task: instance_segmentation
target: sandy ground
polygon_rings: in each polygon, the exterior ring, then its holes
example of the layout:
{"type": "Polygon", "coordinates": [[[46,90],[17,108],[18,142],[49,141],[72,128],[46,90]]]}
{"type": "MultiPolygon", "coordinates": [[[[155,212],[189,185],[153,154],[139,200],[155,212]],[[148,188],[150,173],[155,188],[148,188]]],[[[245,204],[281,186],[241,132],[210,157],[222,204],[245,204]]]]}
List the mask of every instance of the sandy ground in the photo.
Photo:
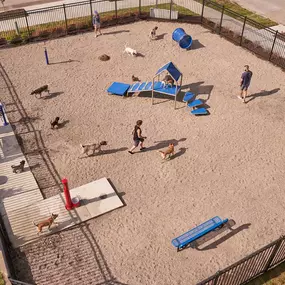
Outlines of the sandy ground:
{"type": "MultiPolygon", "coordinates": [[[[1,51],[1,62],[12,82],[22,104],[21,108],[26,111],[35,130],[40,131],[51,160],[61,177],[67,177],[72,188],[102,177],[109,177],[119,192],[124,192],[125,207],[90,221],[89,225],[46,238],[23,248],[19,256],[28,260],[34,281],[38,284],[120,284],[137,285],[194,284],[272,241],[284,233],[284,152],[285,138],[284,122],[285,106],[284,93],[285,87],[284,74],[280,69],[197,25],[181,25],[195,40],[194,49],[190,51],[181,50],[171,39],[171,32],[179,25],[170,23],[159,23],[159,33],[167,33],[163,39],[151,43],[148,39],[148,31],[157,23],[151,22],[141,22],[133,24],[105,29],[106,34],[95,39],[91,33],[46,42],[51,62],[59,62],[71,59],[76,61],[68,63],[45,65],[42,43],[1,51]],[[182,102],[178,102],[178,109],[174,110],[172,101],[157,98],[154,106],[146,95],[129,98],[107,95],[106,90],[113,81],[131,82],[132,73],[142,80],[151,80],[158,68],[172,60],[183,73],[183,91],[192,90],[209,105],[210,116],[193,117],[182,102]],[[178,254],[170,242],[173,238],[216,215],[234,220],[236,224],[232,233],[228,231],[196,249],[186,249],[178,254]],[[148,137],[146,143],[147,151],[129,155],[126,150],[132,145],[132,129],[137,119],[143,119],[143,133],[148,137]],[[244,64],[249,64],[253,72],[253,78],[247,105],[237,99],[240,76],[244,64]],[[106,139],[109,144],[104,155],[79,159],[79,143],[97,142],[106,139]],[[163,164],[157,150],[164,148],[170,142],[175,142],[177,155],[173,159],[163,164]],[[37,99],[30,95],[31,90],[48,83],[51,91],[55,93],[51,98],[37,99]],[[50,130],[49,121],[57,116],[69,121],[60,130],[50,130]],[[122,53],[125,42],[145,56],[134,58],[122,53]],[[104,53],[111,55],[111,61],[101,62],[97,57],[104,53]],[[108,283],[114,277],[118,283],[108,283]],[[71,255],[76,250],[77,258],[71,255]],[[66,249],[71,245],[73,250],[66,249]]],[[[14,123],[19,134],[26,126],[15,122],[22,117],[1,79],[2,98],[8,103],[9,117],[14,123]]],[[[31,149],[36,148],[36,144],[27,138],[27,144],[31,149]]],[[[22,279],[27,278],[24,272],[20,272],[22,279]]],[[[46,166],[41,161],[39,169],[46,166]]]]}

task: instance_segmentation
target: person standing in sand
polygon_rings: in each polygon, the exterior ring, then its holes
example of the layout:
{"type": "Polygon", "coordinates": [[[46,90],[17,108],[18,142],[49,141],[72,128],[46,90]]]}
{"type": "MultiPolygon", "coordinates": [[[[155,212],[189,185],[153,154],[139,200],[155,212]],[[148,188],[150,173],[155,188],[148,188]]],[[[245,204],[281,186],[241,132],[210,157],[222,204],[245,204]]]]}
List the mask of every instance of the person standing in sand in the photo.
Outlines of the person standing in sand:
{"type": "Polygon", "coordinates": [[[102,35],[101,30],[101,21],[99,13],[96,11],[94,11],[93,22],[93,24],[95,32],[95,38],[97,38],[97,32],[101,33],[99,34],[102,35]]]}
{"type": "Polygon", "coordinates": [[[134,149],[139,145],[140,145],[140,149],[141,151],[145,149],[143,146],[144,139],[146,139],[146,137],[143,137],[142,134],[141,128],[140,128],[143,122],[141,121],[143,120],[139,120],[137,121],[132,134],[133,134],[133,138],[134,144],[132,148],[128,151],[130,154],[134,154],[134,149]]]}
{"type": "Polygon", "coordinates": [[[237,97],[242,100],[243,100],[244,104],[245,102],[246,104],[245,99],[247,95],[248,87],[250,86],[252,75],[252,71],[249,70],[249,65],[245,65],[244,67],[245,69],[243,73],[242,74],[240,84],[241,91],[240,96],[237,97]]]}

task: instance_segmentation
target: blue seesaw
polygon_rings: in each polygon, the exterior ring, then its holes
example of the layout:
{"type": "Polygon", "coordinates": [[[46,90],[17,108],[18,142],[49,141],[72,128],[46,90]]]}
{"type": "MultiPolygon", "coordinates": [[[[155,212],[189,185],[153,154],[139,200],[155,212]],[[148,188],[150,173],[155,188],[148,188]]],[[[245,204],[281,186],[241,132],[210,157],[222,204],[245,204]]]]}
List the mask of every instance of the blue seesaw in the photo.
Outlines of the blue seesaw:
{"type": "Polygon", "coordinates": [[[192,45],[192,37],[189,35],[185,33],[184,29],[180,28],[176,28],[178,29],[175,29],[172,35],[172,39],[177,42],[178,42],[179,46],[183,49],[190,49],[192,45]]]}

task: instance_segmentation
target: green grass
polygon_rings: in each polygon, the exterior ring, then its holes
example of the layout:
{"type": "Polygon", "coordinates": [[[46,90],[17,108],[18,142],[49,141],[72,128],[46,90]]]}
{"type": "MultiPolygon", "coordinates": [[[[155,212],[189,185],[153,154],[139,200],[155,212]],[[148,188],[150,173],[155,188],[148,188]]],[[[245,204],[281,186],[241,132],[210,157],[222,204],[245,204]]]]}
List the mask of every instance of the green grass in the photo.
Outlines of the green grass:
{"type": "Polygon", "coordinates": [[[0,285],[5,285],[5,281],[4,281],[2,273],[0,271],[0,285]]]}
{"type": "Polygon", "coordinates": [[[284,285],[285,283],[285,262],[283,263],[271,270],[267,272],[261,276],[254,280],[248,283],[247,285],[284,285]]]}
{"type": "MultiPolygon", "coordinates": [[[[54,22],[32,26],[29,27],[30,33],[34,36],[38,36],[40,32],[46,31],[50,33],[56,29],[61,28],[64,32],[66,28],[65,21],[58,21],[54,22]]],[[[89,16],[85,16],[67,20],[68,27],[74,24],[77,28],[83,25],[87,25],[87,26],[91,27],[91,15],[89,16]]],[[[126,17],[132,14],[139,14],[139,8],[137,7],[135,8],[131,8],[121,9],[117,11],[118,17],[126,17]]],[[[177,11],[181,14],[187,16],[196,16],[197,14],[183,7],[173,4],[172,9],[177,11]]],[[[0,38],[6,38],[6,40],[10,41],[18,36],[15,31],[11,30],[12,31],[0,32],[0,38]]],[[[115,11],[110,11],[108,12],[100,13],[101,18],[102,22],[111,20],[115,18],[115,11]]],[[[150,9],[157,6],[151,5],[149,6],[141,6],[141,14],[149,13],[150,9]]],[[[21,37],[24,39],[28,37],[28,32],[26,28],[21,28],[20,33],[21,37]]],[[[156,8],[165,9],[170,9],[170,4],[159,4],[156,8]]]]}
{"type": "MultiPolygon", "coordinates": [[[[212,2],[225,6],[225,8],[229,9],[243,16],[247,16],[250,19],[254,21],[267,27],[278,25],[279,24],[269,19],[259,15],[242,7],[238,4],[233,1],[227,0],[212,0],[212,2]]],[[[195,0],[197,1],[201,3],[202,3],[202,0],[195,0]]],[[[228,12],[229,16],[233,16],[233,15],[229,13],[228,12]]],[[[215,7],[209,6],[213,8],[215,7]]],[[[225,12],[226,14],[228,13],[226,12],[225,12]]]]}

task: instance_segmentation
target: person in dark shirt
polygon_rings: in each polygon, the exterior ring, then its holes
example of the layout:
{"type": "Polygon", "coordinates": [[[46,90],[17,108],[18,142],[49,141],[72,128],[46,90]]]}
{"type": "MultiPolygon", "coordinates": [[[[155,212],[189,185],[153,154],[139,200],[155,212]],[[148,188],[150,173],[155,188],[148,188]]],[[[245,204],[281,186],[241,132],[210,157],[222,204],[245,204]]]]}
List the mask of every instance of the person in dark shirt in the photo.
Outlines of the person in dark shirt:
{"type": "Polygon", "coordinates": [[[134,144],[132,148],[128,151],[130,154],[134,154],[134,149],[139,145],[140,145],[140,149],[141,151],[145,149],[143,146],[144,139],[146,139],[146,137],[143,137],[142,134],[141,128],[140,128],[142,124],[142,120],[139,120],[137,121],[132,134],[133,134],[133,138],[134,144]]]}
{"type": "Polygon", "coordinates": [[[95,37],[97,37],[97,30],[100,34],[101,35],[102,35],[101,30],[101,21],[99,13],[96,11],[94,11],[93,22],[93,24],[95,32],[95,37]]]}
{"type": "Polygon", "coordinates": [[[249,70],[249,66],[247,65],[245,65],[245,69],[243,73],[242,74],[240,84],[241,93],[240,96],[237,97],[242,100],[243,100],[244,103],[246,103],[245,101],[246,95],[247,97],[247,92],[251,82],[252,75],[252,71],[249,70]]]}

